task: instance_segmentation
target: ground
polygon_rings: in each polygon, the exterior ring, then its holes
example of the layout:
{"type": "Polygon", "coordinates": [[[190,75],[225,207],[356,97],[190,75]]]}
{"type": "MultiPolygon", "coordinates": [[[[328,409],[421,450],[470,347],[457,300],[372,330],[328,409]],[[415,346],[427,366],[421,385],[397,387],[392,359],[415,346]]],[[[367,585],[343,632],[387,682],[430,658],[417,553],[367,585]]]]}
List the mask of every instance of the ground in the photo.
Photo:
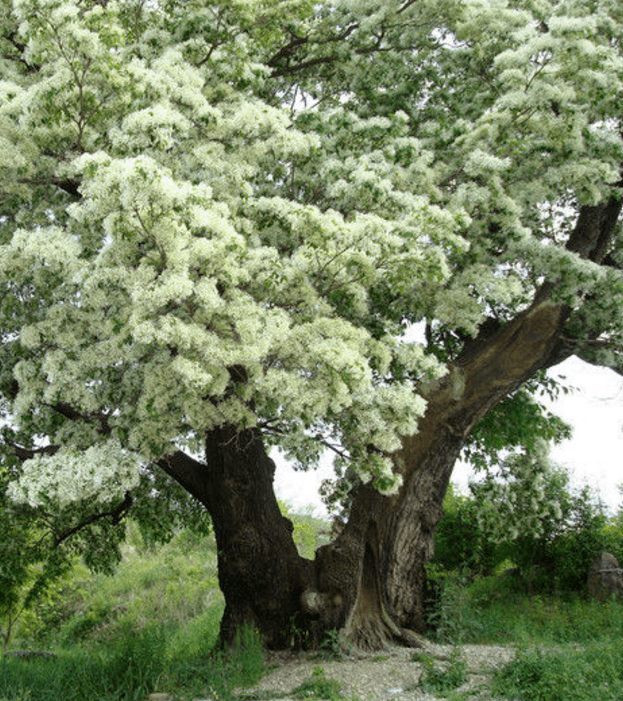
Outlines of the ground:
{"type": "Polygon", "coordinates": [[[458,689],[467,692],[462,698],[483,701],[492,701],[483,686],[491,676],[494,670],[503,666],[513,658],[515,652],[513,647],[466,645],[461,647],[427,644],[424,651],[395,647],[381,653],[355,654],[336,660],[329,650],[326,655],[274,653],[267,662],[272,669],[253,689],[247,690],[243,697],[265,701],[298,699],[302,696],[293,693],[304,681],[314,677],[314,670],[322,669],[322,677],[339,681],[346,700],[373,701],[381,700],[406,701],[435,701],[440,698],[421,689],[420,681],[432,664],[434,670],[447,669],[463,658],[466,663],[465,681],[458,689]]]}

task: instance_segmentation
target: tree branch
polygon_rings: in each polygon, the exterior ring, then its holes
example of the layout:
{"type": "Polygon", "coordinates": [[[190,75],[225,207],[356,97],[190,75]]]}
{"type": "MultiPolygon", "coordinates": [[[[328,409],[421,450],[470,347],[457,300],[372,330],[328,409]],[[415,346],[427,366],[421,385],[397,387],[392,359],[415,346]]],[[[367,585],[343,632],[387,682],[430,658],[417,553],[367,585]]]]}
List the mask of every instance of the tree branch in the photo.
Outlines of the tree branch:
{"type": "Polygon", "coordinates": [[[18,459],[23,460],[31,459],[38,455],[53,455],[59,450],[59,446],[52,445],[41,447],[43,448],[29,449],[25,448],[17,444],[10,442],[6,442],[6,444],[13,452],[18,459]]]}
{"type": "Polygon", "coordinates": [[[133,499],[129,491],[125,496],[124,500],[115,508],[109,511],[95,514],[86,519],[77,525],[63,532],[57,533],[54,542],[54,547],[57,547],[73,535],[89,525],[105,518],[111,518],[114,525],[117,525],[127,513],[133,504],[133,499]]]}
{"type": "Polygon", "coordinates": [[[76,421],[81,420],[89,422],[95,419],[99,424],[99,432],[104,435],[110,435],[112,432],[112,428],[108,421],[108,417],[103,413],[95,412],[88,414],[84,414],[78,411],[68,404],[63,402],[59,402],[48,406],[61,415],[72,421],[76,421]]]}
{"type": "Polygon", "coordinates": [[[593,206],[585,205],[581,207],[576,225],[566,245],[567,249],[576,253],[582,257],[597,263],[602,263],[612,247],[614,240],[617,224],[623,204],[623,197],[613,195],[605,202],[593,206]]]}
{"type": "Polygon", "coordinates": [[[209,499],[209,492],[205,473],[207,469],[206,465],[192,458],[181,451],[177,451],[171,455],[159,459],[154,463],[201,503],[207,507],[209,499]]]}

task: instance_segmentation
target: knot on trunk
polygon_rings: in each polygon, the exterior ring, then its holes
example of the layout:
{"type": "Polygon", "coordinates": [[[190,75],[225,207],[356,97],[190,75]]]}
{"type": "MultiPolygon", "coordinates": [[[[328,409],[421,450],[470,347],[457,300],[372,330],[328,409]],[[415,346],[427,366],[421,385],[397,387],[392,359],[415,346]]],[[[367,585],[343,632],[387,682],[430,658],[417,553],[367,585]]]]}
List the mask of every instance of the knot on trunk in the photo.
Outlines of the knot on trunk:
{"type": "Polygon", "coordinates": [[[307,589],[301,595],[301,605],[306,612],[312,615],[319,615],[331,608],[340,608],[343,604],[342,596],[338,593],[331,594],[324,592],[320,592],[315,590],[307,589]]]}
{"type": "Polygon", "coordinates": [[[444,515],[444,511],[441,505],[431,500],[427,503],[425,508],[421,511],[421,521],[422,529],[427,532],[432,534],[435,530],[437,525],[444,515]]]}

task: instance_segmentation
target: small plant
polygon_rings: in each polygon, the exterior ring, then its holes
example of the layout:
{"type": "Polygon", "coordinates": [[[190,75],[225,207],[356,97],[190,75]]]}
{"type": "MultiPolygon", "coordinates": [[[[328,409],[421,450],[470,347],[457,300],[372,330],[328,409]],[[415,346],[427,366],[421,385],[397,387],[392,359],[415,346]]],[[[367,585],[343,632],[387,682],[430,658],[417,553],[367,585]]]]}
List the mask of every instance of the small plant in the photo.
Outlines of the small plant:
{"type": "Polygon", "coordinates": [[[420,683],[422,688],[427,692],[438,694],[444,694],[458,688],[465,682],[467,673],[467,664],[461,648],[455,647],[452,652],[447,666],[442,667],[437,665],[431,655],[422,655],[418,661],[422,663],[424,667],[424,673],[420,683]]]}
{"type": "Polygon", "coordinates": [[[331,660],[340,660],[344,658],[344,652],[341,639],[340,641],[339,631],[335,629],[332,629],[325,632],[325,636],[321,643],[320,642],[319,651],[324,659],[331,660]]]}
{"type": "Polygon", "coordinates": [[[428,622],[434,631],[435,638],[440,641],[446,643],[462,644],[470,636],[477,632],[480,626],[479,603],[470,591],[467,577],[460,575],[446,575],[437,582],[438,591],[435,609],[428,614],[428,622]]]}
{"type": "Polygon", "coordinates": [[[293,693],[296,698],[303,699],[325,699],[329,701],[341,701],[344,697],[340,682],[336,680],[327,678],[323,667],[315,667],[310,678],[304,681],[295,689],[293,693]]]}

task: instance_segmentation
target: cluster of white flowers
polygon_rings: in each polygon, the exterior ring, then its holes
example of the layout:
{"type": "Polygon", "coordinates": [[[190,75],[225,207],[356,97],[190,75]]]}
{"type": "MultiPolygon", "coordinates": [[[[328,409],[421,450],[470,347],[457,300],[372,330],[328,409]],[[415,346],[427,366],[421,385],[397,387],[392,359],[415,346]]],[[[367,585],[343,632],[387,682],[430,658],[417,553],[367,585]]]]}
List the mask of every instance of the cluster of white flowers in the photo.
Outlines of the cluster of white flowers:
{"type": "Polygon", "coordinates": [[[537,447],[533,454],[519,453],[508,457],[501,478],[490,477],[483,483],[476,485],[478,526],[493,539],[500,542],[521,536],[542,536],[544,524],[559,520],[561,516],[561,505],[557,498],[558,494],[554,491],[545,489],[546,482],[551,475],[552,468],[547,451],[547,446],[543,443],[537,447]]]}
{"type": "MultiPolygon", "coordinates": [[[[15,0],[11,13],[26,49],[25,58],[42,69],[27,76],[5,66],[0,77],[0,163],[2,186],[18,203],[10,234],[0,248],[0,281],[29,303],[7,305],[5,318],[21,341],[12,371],[20,383],[13,416],[41,423],[41,433],[69,446],[54,457],[27,462],[23,488],[32,480],[32,498],[71,493],[59,475],[75,473],[76,495],[89,479],[105,493],[116,478],[107,466],[118,460],[127,486],[135,473],[127,447],[150,459],[222,423],[250,426],[261,417],[282,422],[289,450],[312,453],[306,442],[315,431],[329,431],[345,445],[365,478],[388,492],[398,487],[387,454],[400,446],[400,436],[413,433],[425,408],[410,382],[392,378],[393,361],[423,383],[440,377],[445,369],[418,345],[400,342],[404,321],[424,318],[475,334],[489,310],[524,306],[540,279],[556,280],[564,300],[576,303],[575,293],[620,286],[620,279],[556,245],[543,245],[537,208],[569,194],[582,203],[599,201],[609,184],[618,180],[623,147],[617,121],[623,74],[618,25],[602,5],[588,16],[580,3],[542,3],[537,11],[551,14],[544,32],[526,4],[463,0],[443,15],[457,26],[431,31],[440,22],[433,3],[406,3],[402,0],[335,0],[330,13],[307,19],[319,26],[341,15],[358,40],[366,41],[387,17],[386,48],[370,63],[360,51],[342,66],[354,87],[369,80],[368,69],[392,86],[426,84],[425,94],[395,95],[406,109],[392,114],[388,100],[376,109],[344,93],[342,105],[286,108],[263,99],[271,70],[256,61],[274,38],[260,35],[270,3],[237,1],[219,20],[229,40],[217,46],[195,29],[208,21],[206,7],[147,4],[150,26],[140,38],[115,0],[86,9],[80,0],[15,0]],[[67,402],[86,415],[105,411],[122,444],[99,444],[100,436],[56,434],[36,412],[41,403],[67,402]],[[436,82],[431,66],[456,68],[483,70],[466,82],[466,98],[436,82]],[[413,77],[417,51],[406,54],[388,46],[416,46],[419,37],[434,54],[421,79],[413,77]],[[89,445],[82,469],[69,445],[89,445]],[[245,383],[231,378],[235,366],[244,367],[245,383]],[[81,198],[65,206],[76,181],[81,198]],[[243,17],[245,29],[225,26],[243,17]]],[[[592,311],[623,325],[617,306],[623,291],[592,311]]]]}
{"type": "Polygon", "coordinates": [[[528,261],[535,275],[542,276],[557,283],[556,294],[568,304],[575,307],[580,301],[580,296],[587,293],[605,277],[606,271],[599,265],[559,246],[552,245],[548,242],[542,243],[531,240],[516,243],[513,250],[517,255],[528,261]]]}
{"type": "Polygon", "coordinates": [[[20,478],[9,485],[8,494],[14,501],[28,504],[34,507],[43,505],[56,503],[62,506],[75,502],[91,499],[108,502],[124,494],[137,486],[140,479],[140,457],[122,448],[118,441],[112,439],[79,451],[67,447],[52,455],[40,455],[24,462],[20,478]]]}

